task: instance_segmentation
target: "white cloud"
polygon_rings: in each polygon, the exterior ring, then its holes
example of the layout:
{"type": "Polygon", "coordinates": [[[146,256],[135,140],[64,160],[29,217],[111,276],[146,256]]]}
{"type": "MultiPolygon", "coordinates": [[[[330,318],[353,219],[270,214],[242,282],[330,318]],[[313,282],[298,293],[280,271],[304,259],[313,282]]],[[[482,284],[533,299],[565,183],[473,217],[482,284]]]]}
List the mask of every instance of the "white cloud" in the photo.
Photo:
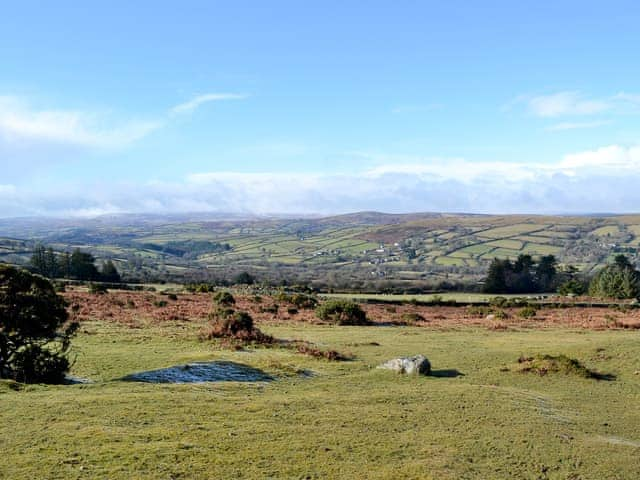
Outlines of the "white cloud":
{"type": "Polygon", "coordinates": [[[162,122],[154,121],[131,121],[116,125],[109,125],[101,115],[79,111],[69,110],[53,110],[35,109],[25,102],[15,97],[3,96],[0,99],[0,137],[7,142],[14,142],[35,141],[65,144],[84,147],[105,148],[115,148],[125,146],[147,135],[161,126],[162,122]]]}
{"type": "Polygon", "coordinates": [[[80,184],[51,192],[31,191],[9,187],[0,190],[0,217],[20,215],[75,215],[90,216],[101,213],[146,212],[161,213],[196,212],[229,212],[263,214],[276,213],[315,213],[328,214],[362,210],[375,210],[395,212],[427,211],[491,213],[553,213],[640,212],[640,146],[629,147],[611,145],[597,149],[569,154],[554,163],[476,162],[463,159],[429,158],[389,155],[371,155],[370,160],[372,167],[346,174],[304,173],[291,174],[277,173],[202,172],[190,174],[175,182],[112,182],[90,185],[80,184]]]}
{"type": "MultiPolygon", "coordinates": [[[[640,146],[629,147],[629,148],[617,145],[611,145],[594,150],[575,153],[566,155],[559,164],[558,169],[567,173],[577,174],[582,169],[588,169],[602,172],[602,174],[628,174],[635,177],[640,175],[640,146]]],[[[640,212],[640,205],[638,209],[640,212]]]]}
{"type": "Polygon", "coordinates": [[[620,92],[613,97],[614,100],[636,104],[640,104],[640,94],[632,94],[624,92],[620,92]]]}
{"type": "Polygon", "coordinates": [[[248,96],[239,94],[219,93],[209,93],[197,96],[186,102],[176,105],[171,109],[171,113],[176,114],[180,114],[192,112],[200,106],[205,103],[216,101],[245,99],[248,96]]]}
{"type": "Polygon", "coordinates": [[[172,108],[166,114],[147,120],[132,120],[118,121],[102,113],[65,109],[44,109],[36,108],[25,100],[14,96],[0,96],[0,140],[8,145],[43,143],[98,149],[106,149],[126,147],[168,124],[172,115],[190,113],[206,102],[246,98],[242,95],[210,93],[196,97],[172,108]]]}
{"type": "Polygon", "coordinates": [[[610,121],[600,120],[602,121],[582,122],[563,122],[552,125],[546,128],[547,131],[562,131],[580,129],[596,128],[597,127],[607,125],[613,123],[610,121]]]}
{"type": "Polygon", "coordinates": [[[535,96],[529,99],[528,104],[529,110],[535,115],[541,117],[576,116],[597,114],[611,109],[612,106],[609,100],[598,100],[585,98],[580,92],[571,91],[566,91],[548,95],[535,96]]]}

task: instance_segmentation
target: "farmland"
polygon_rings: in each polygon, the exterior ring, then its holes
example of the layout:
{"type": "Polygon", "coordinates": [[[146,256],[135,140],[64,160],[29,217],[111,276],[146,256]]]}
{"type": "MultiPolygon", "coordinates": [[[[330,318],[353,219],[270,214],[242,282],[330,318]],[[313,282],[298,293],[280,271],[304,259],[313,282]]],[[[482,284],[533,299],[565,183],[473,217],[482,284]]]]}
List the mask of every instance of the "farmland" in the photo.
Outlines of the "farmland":
{"type": "Polygon", "coordinates": [[[113,292],[96,296],[77,288],[64,294],[70,303],[78,303],[81,328],[74,343],[75,361],[71,374],[91,383],[55,386],[0,383],[0,448],[0,477],[9,478],[363,478],[391,479],[400,478],[565,478],[596,479],[635,478],[640,470],[637,453],[640,447],[639,410],[628,406],[637,404],[639,387],[638,310],[616,311],[609,309],[541,309],[533,319],[523,320],[512,308],[499,324],[462,307],[399,305],[364,304],[372,326],[341,327],[320,323],[310,310],[290,313],[279,300],[263,294],[259,302],[252,292],[234,292],[238,307],[251,312],[260,328],[279,339],[301,339],[350,354],[351,361],[336,362],[304,356],[289,349],[257,347],[229,350],[217,343],[197,340],[212,304],[210,295],[180,293],[165,305],[157,301],[168,297],[155,292],[113,292]],[[266,373],[270,380],[199,383],[142,383],[125,379],[133,373],[199,361],[230,361],[266,373]],[[597,380],[561,373],[541,375],[520,372],[517,359],[524,354],[569,355],[610,379],[597,380]],[[375,367],[388,358],[419,353],[428,356],[434,372],[428,377],[404,377],[375,367]],[[418,313],[424,320],[410,326],[399,323],[406,313],[418,313]],[[267,308],[277,303],[282,307],[274,313],[267,308]]]}
{"type": "Polygon", "coordinates": [[[614,253],[624,253],[637,260],[640,237],[640,216],[581,217],[511,216],[428,214],[395,215],[371,213],[360,213],[326,218],[250,218],[152,217],[144,216],[96,218],[92,220],[42,221],[35,219],[0,220],[0,260],[25,265],[35,242],[40,241],[60,251],[75,248],[87,249],[99,259],[112,259],[125,276],[150,280],[159,278],[184,282],[191,279],[228,278],[239,271],[248,271],[260,278],[276,281],[287,280],[301,283],[322,282],[327,284],[375,289],[385,282],[394,282],[399,285],[434,285],[444,281],[477,281],[483,274],[492,258],[515,258],[520,254],[555,255],[561,263],[575,264],[585,273],[593,272],[609,260],[614,253]]]}

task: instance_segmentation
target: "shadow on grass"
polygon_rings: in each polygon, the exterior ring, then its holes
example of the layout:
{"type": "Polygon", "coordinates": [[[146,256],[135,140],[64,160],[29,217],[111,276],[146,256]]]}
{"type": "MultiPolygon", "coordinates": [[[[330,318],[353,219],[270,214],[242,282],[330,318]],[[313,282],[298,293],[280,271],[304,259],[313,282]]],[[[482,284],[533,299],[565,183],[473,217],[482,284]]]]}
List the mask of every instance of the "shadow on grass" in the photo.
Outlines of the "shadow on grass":
{"type": "Polygon", "coordinates": [[[460,376],[465,376],[465,374],[461,372],[456,369],[442,369],[438,370],[431,370],[430,374],[428,375],[430,376],[438,378],[454,378],[460,376]]]}
{"type": "Polygon", "coordinates": [[[155,370],[135,373],[121,378],[121,380],[126,381],[153,383],[187,383],[220,382],[228,381],[241,382],[273,381],[275,378],[259,369],[235,362],[227,361],[213,361],[211,362],[198,362],[155,370]]]}
{"type": "Polygon", "coordinates": [[[591,374],[592,378],[593,378],[600,381],[600,380],[605,381],[612,381],[616,380],[617,376],[613,374],[602,373],[596,372],[592,372],[591,374]]]}

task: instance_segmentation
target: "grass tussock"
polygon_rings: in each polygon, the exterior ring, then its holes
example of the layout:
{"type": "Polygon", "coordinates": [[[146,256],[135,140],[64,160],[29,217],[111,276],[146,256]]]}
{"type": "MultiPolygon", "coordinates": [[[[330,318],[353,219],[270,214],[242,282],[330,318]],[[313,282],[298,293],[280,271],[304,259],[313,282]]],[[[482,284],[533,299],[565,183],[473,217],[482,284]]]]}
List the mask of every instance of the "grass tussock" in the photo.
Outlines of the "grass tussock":
{"type": "Polygon", "coordinates": [[[544,355],[536,355],[531,357],[527,357],[523,355],[518,359],[518,370],[522,373],[533,373],[542,376],[550,374],[558,374],[571,375],[586,378],[594,378],[598,379],[603,377],[602,375],[585,367],[579,360],[562,355],[553,356],[554,355],[544,355]]]}

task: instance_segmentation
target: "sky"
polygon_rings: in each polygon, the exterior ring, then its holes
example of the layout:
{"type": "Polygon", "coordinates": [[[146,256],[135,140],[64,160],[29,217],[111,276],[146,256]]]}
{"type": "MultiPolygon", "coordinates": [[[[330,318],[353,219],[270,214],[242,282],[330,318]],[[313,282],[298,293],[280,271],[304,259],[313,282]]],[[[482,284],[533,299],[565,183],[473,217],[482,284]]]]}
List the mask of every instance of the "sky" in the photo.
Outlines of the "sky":
{"type": "Polygon", "coordinates": [[[640,213],[640,4],[634,1],[342,1],[303,2],[297,1],[41,1],[4,2],[0,19],[0,217],[41,216],[67,217],[127,213],[227,212],[262,214],[332,214],[366,210],[390,212],[557,213],[640,213]]]}

